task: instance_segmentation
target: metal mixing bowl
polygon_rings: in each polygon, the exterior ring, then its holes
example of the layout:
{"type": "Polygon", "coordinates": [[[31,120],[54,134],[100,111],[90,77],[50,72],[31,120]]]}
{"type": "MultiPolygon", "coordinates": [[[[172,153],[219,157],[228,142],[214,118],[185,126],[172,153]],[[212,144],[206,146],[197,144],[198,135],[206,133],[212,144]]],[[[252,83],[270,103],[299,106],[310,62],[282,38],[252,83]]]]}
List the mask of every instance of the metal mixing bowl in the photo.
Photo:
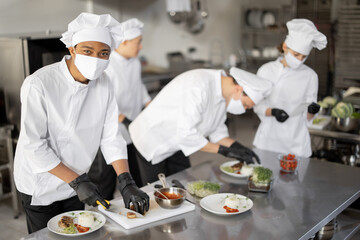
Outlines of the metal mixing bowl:
{"type": "Polygon", "coordinates": [[[162,195],[156,191],[154,191],[154,194],[156,202],[158,203],[160,207],[168,209],[172,209],[180,207],[184,201],[186,197],[186,190],[180,188],[174,187],[170,187],[168,188],[162,188],[157,191],[159,191],[163,193],[165,192],[174,193],[181,195],[183,197],[176,199],[165,199],[158,196],[162,195]]]}
{"type": "Polygon", "coordinates": [[[338,130],[345,132],[351,131],[356,129],[357,127],[358,129],[359,119],[349,118],[351,117],[345,118],[332,117],[331,122],[334,127],[338,130]]]}

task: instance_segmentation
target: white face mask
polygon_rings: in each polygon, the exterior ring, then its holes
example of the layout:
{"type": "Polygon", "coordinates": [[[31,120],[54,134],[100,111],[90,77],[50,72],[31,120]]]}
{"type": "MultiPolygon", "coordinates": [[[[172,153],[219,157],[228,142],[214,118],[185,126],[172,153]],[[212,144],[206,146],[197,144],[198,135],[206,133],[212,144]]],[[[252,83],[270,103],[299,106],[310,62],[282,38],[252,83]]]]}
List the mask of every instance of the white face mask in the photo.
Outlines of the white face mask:
{"type": "Polygon", "coordinates": [[[289,52],[284,56],[286,61],[286,62],[290,68],[295,69],[299,68],[306,60],[308,58],[306,57],[301,61],[297,59],[294,55],[289,52]]]}
{"type": "Polygon", "coordinates": [[[232,113],[230,114],[240,115],[244,113],[245,113],[246,110],[245,109],[241,100],[241,98],[238,100],[234,100],[232,97],[231,99],[228,106],[227,107],[227,112],[232,113]]]}
{"type": "Polygon", "coordinates": [[[80,54],[78,54],[74,53],[76,54],[74,63],[75,63],[76,68],[77,67],[81,74],[89,80],[96,80],[104,71],[107,67],[109,63],[109,60],[106,60],[94,57],[87,56],[80,54]]]}

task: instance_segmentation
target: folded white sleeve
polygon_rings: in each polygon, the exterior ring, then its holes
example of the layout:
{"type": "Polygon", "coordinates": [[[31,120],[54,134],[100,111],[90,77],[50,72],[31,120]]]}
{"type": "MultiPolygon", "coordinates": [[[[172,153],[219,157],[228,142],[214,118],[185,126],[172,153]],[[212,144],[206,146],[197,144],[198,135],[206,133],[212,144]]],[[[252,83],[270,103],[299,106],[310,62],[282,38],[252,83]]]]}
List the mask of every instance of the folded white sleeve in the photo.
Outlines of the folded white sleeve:
{"type": "Polygon", "coordinates": [[[226,137],[229,137],[228,129],[224,122],[213,132],[209,135],[210,142],[216,143],[222,139],[226,137]]]}

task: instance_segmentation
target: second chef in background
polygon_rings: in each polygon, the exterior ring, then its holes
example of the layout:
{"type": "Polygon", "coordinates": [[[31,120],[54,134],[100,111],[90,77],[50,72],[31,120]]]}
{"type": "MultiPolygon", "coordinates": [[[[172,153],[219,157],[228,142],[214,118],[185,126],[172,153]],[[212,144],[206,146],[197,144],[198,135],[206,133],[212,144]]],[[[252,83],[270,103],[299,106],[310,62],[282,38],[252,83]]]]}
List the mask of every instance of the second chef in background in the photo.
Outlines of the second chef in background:
{"type": "MultiPolygon", "coordinates": [[[[144,84],[142,83],[141,74],[141,63],[137,57],[139,52],[142,48],[142,33],[144,24],[136,18],[132,18],[121,23],[123,28],[124,36],[124,40],[115,50],[111,52],[109,65],[105,72],[109,76],[111,88],[114,92],[115,97],[118,107],[119,115],[118,119],[119,123],[119,129],[127,144],[128,162],[130,171],[136,184],[141,188],[142,184],[140,177],[139,168],[136,161],[135,149],[133,145],[127,128],[130,122],[135,119],[142,109],[150,103],[151,99],[144,84]]],[[[92,178],[97,184],[104,197],[108,199],[113,199],[114,193],[116,186],[116,174],[112,167],[107,165],[100,150],[90,172],[92,178]]]]}
{"type": "Polygon", "coordinates": [[[269,79],[274,83],[274,87],[270,95],[255,107],[254,110],[258,115],[261,121],[254,140],[254,146],[261,149],[284,153],[291,153],[296,155],[308,157],[312,154],[310,136],[307,127],[307,120],[309,120],[319,111],[320,107],[317,103],[318,83],[318,77],[314,70],[304,64],[313,47],[320,49],[325,48],[327,41],[326,36],[317,30],[314,24],[310,21],[306,19],[294,19],[286,23],[289,31],[289,32],[282,46],[283,56],[274,61],[265,64],[258,70],[257,75],[269,79]],[[295,111],[299,109],[302,111],[295,111]]]}

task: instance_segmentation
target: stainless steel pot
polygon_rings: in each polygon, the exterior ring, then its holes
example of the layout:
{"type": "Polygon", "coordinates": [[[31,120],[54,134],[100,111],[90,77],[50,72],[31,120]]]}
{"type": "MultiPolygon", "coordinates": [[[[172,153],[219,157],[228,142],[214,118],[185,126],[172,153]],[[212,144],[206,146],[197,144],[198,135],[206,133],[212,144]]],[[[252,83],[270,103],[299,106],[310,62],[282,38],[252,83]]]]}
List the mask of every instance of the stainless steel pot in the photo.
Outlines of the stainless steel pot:
{"type": "Polygon", "coordinates": [[[357,127],[358,129],[359,119],[349,118],[351,117],[344,118],[332,117],[331,122],[334,127],[339,130],[344,132],[348,132],[356,129],[357,127]]]}

